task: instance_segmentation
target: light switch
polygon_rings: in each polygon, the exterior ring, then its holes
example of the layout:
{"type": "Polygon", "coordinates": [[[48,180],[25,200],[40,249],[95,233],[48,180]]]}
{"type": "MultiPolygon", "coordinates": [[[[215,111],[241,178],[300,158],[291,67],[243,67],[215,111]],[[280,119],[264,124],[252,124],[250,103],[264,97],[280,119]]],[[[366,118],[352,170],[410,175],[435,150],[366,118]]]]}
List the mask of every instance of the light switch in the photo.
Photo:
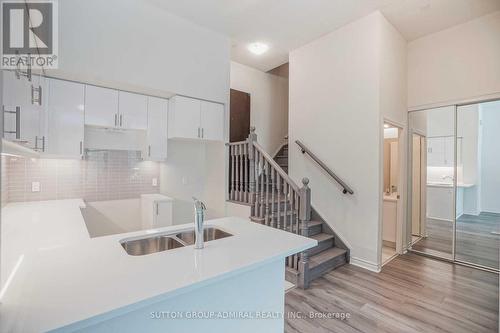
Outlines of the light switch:
{"type": "Polygon", "coordinates": [[[40,192],[40,182],[32,182],[32,192],[40,192]]]}
{"type": "Polygon", "coordinates": [[[185,177],[182,177],[182,183],[183,185],[187,185],[188,184],[188,180],[187,177],[183,176],[185,177]]]}
{"type": "Polygon", "coordinates": [[[153,178],[152,181],[152,186],[154,187],[158,186],[158,179],[157,178],[153,178]]]}

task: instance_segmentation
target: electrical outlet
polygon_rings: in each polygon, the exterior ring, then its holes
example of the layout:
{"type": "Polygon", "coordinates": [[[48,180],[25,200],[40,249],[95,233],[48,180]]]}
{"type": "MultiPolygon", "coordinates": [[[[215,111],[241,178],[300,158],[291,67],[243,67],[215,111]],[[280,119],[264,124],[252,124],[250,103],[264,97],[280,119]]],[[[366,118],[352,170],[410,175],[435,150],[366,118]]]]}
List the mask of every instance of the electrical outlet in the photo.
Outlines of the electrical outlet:
{"type": "Polygon", "coordinates": [[[40,192],[40,182],[32,182],[32,187],[31,185],[32,191],[33,192],[40,192]]]}
{"type": "Polygon", "coordinates": [[[158,186],[158,179],[157,178],[153,178],[152,181],[152,186],[154,187],[158,186]]]}

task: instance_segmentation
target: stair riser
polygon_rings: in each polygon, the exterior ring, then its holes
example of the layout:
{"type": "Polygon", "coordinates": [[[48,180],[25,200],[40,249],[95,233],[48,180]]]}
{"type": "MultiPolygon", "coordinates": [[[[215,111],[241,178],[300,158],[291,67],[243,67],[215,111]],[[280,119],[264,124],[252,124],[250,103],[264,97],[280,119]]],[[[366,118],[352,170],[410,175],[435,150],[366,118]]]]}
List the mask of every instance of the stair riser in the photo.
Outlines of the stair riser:
{"type": "Polygon", "coordinates": [[[299,275],[297,271],[287,268],[285,270],[285,280],[296,285],[300,284],[299,283],[299,278],[298,280],[299,275]]]}
{"type": "Polygon", "coordinates": [[[343,255],[331,259],[317,266],[310,270],[310,274],[311,280],[318,278],[332,270],[345,264],[346,264],[346,257],[347,256],[343,255]]]}
{"type": "Polygon", "coordinates": [[[325,250],[330,248],[334,246],[334,239],[328,239],[330,240],[323,241],[318,243],[318,245],[308,250],[307,251],[310,257],[325,250]]]}
{"type": "Polygon", "coordinates": [[[314,226],[313,227],[309,227],[308,232],[308,237],[316,235],[322,232],[322,224],[314,226]]]}

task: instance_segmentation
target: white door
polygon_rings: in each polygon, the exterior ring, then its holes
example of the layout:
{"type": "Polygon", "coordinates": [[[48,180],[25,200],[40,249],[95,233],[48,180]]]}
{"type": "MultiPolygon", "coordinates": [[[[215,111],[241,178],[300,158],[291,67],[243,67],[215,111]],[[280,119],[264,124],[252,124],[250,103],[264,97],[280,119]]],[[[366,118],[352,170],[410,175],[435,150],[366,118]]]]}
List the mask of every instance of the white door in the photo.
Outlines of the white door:
{"type": "Polygon", "coordinates": [[[171,99],[171,106],[169,110],[171,116],[169,119],[169,131],[168,133],[169,137],[188,138],[193,138],[195,139],[200,137],[200,100],[180,96],[176,96],[171,99]]]}
{"type": "Polygon", "coordinates": [[[103,88],[90,85],[85,85],[85,125],[99,126],[104,127],[114,127],[118,126],[118,91],[111,89],[103,88]]]}
{"type": "Polygon", "coordinates": [[[84,109],[85,85],[61,80],[50,79],[49,84],[48,119],[48,124],[47,153],[56,155],[79,158],[83,153],[84,121],[84,109]]]}
{"type": "Polygon", "coordinates": [[[119,91],[119,118],[118,122],[120,127],[125,129],[146,130],[148,125],[147,104],[147,96],[127,92],[119,91]]]}
{"type": "Polygon", "coordinates": [[[164,161],[167,156],[167,121],[168,101],[164,99],[152,97],[148,97],[148,148],[147,155],[149,160],[158,161],[164,161]]]}
{"type": "Polygon", "coordinates": [[[201,104],[201,126],[202,130],[201,133],[201,137],[206,140],[224,140],[224,105],[210,102],[202,101],[201,104]]]}

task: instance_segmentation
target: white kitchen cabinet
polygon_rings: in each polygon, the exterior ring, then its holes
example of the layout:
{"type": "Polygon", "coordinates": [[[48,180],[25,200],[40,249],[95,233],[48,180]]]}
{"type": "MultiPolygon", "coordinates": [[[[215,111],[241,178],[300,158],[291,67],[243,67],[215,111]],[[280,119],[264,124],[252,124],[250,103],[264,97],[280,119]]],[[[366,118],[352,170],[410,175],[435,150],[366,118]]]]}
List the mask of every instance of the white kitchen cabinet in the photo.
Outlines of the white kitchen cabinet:
{"type": "Polygon", "coordinates": [[[84,125],[85,85],[77,83],[54,79],[50,79],[49,84],[47,116],[47,143],[46,154],[53,155],[80,158],[83,153],[84,125]]]}
{"type": "Polygon", "coordinates": [[[170,99],[169,108],[169,119],[168,124],[169,128],[168,135],[169,138],[200,139],[213,140],[224,140],[224,105],[181,96],[175,96],[170,99]]]}
{"type": "Polygon", "coordinates": [[[168,138],[183,138],[196,139],[200,137],[200,100],[179,96],[175,96],[170,99],[169,105],[168,138]]]}
{"type": "Polygon", "coordinates": [[[31,83],[26,76],[22,76],[18,79],[13,71],[4,71],[3,80],[3,107],[5,112],[4,117],[5,121],[4,126],[4,138],[10,141],[19,143],[29,148],[34,149],[41,150],[43,137],[41,133],[42,121],[41,123],[44,107],[46,86],[44,77],[37,76],[33,76],[31,83]],[[38,90],[41,86],[41,106],[32,99],[38,95],[38,90]]]}
{"type": "Polygon", "coordinates": [[[118,127],[118,107],[119,99],[117,90],[116,90],[89,85],[85,85],[85,125],[104,127],[118,127]]]}
{"type": "Polygon", "coordinates": [[[172,198],[159,194],[142,194],[141,197],[141,203],[142,225],[143,229],[149,229],[161,227],[170,226],[173,224],[173,220],[172,216],[173,212],[172,208],[173,200],[172,198]]]}
{"type": "Polygon", "coordinates": [[[167,134],[168,122],[168,101],[164,99],[152,97],[148,97],[148,105],[147,112],[148,116],[147,145],[146,159],[154,161],[164,161],[167,157],[167,142],[168,138],[167,134]]]}
{"type": "Polygon", "coordinates": [[[119,94],[118,127],[125,129],[142,130],[146,130],[148,125],[147,96],[128,92],[120,91],[119,94]]]}
{"type": "Polygon", "coordinates": [[[428,149],[427,162],[428,166],[443,166],[445,165],[444,161],[445,157],[444,158],[445,151],[444,146],[444,142],[443,138],[439,137],[440,138],[428,138],[427,145],[428,143],[428,149]]]}
{"type": "Polygon", "coordinates": [[[201,110],[200,114],[201,120],[201,139],[223,141],[224,139],[223,135],[224,131],[224,108],[223,104],[201,101],[201,110]]]}
{"type": "Polygon", "coordinates": [[[452,167],[454,167],[455,153],[454,137],[446,137],[444,138],[443,139],[444,151],[444,155],[443,166],[452,167]]]}

